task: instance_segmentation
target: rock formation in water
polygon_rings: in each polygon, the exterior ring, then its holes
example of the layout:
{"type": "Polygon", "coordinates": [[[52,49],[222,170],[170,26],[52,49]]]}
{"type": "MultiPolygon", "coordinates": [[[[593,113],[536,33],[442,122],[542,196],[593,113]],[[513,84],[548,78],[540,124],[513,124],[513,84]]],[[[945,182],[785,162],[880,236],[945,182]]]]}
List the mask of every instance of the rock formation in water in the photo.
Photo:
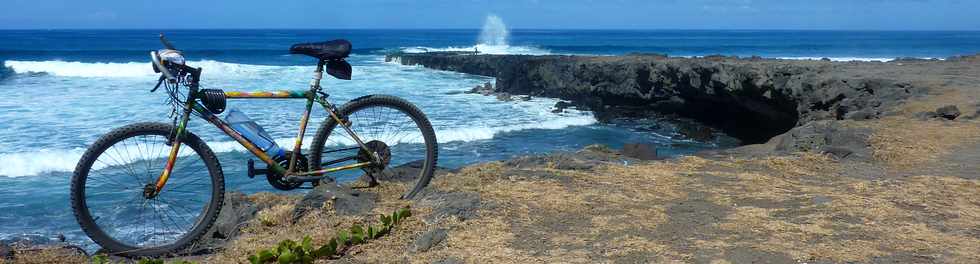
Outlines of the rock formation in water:
{"type": "Polygon", "coordinates": [[[407,65],[421,65],[428,68],[496,77],[497,92],[563,98],[594,111],[601,122],[612,118],[645,116],[653,112],[692,118],[717,128],[748,143],[759,143],[813,120],[836,119],[875,119],[891,106],[923,91],[905,81],[877,77],[868,73],[878,67],[895,67],[896,63],[867,62],[853,63],[818,61],[773,60],[754,58],[743,59],[731,57],[713,56],[702,58],[675,58],[654,54],[635,54],[624,56],[556,56],[504,55],[463,55],[451,53],[425,53],[421,54],[391,54],[385,59],[407,65]]]}

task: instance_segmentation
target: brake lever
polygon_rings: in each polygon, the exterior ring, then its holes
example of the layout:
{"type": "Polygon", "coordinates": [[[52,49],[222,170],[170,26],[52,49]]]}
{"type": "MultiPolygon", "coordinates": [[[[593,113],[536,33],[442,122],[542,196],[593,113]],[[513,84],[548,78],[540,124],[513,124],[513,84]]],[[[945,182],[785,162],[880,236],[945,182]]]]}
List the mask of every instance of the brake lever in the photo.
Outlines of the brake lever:
{"type": "Polygon", "coordinates": [[[161,76],[158,81],[158,82],[155,86],[150,92],[152,93],[156,91],[161,85],[166,78],[165,76],[161,75],[161,76]]]}

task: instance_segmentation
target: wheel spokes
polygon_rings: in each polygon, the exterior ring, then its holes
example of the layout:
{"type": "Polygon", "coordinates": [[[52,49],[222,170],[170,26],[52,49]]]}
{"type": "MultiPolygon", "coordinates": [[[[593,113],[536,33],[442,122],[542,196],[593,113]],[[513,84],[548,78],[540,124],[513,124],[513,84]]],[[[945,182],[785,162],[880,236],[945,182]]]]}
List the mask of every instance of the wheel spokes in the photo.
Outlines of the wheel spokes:
{"type": "Polygon", "coordinates": [[[168,183],[157,196],[148,199],[143,193],[144,185],[153,184],[162,171],[169,152],[166,135],[136,135],[122,140],[111,145],[96,158],[86,178],[85,189],[85,198],[87,210],[101,231],[116,241],[130,247],[145,248],[172,244],[192,230],[200,221],[205,212],[212,195],[213,186],[208,168],[199,154],[188,146],[182,147],[168,183]]]}
{"type": "MultiPolygon", "coordinates": [[[[383,142],[390,150],[390,160],[384,170],[417,160],[426,158],[425,141],[420,127],[411,116],[398,109],[384,106],[370,106],[365,108],[358,109],[347,116],[351,123],[351,128],[361,141],[367,143],[373,141],[383,142]]],[[[319,162],[328,161],[335,161],[345,157],[357,156],[359,150],[354,139],[341,127],[335,127],[329,134],[324,145],[325,150],[319,162]]],[[[341,177],[357,176],[346,172],[341,177]]],[[[358,162],[358,160],[353,160],[349,162],[358,162]]]]}

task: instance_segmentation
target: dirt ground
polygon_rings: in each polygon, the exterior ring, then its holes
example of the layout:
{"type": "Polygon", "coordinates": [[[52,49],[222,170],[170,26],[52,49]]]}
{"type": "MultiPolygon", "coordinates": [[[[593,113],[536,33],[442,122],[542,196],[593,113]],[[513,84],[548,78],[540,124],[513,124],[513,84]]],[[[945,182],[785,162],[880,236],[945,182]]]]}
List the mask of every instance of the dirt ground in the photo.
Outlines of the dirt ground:
{"type": "MultiPolygon", "coordinates": [[[[415,254],[406,252],[403,244],[367,246],[363,253],[350,257],[357,262],[374,262],[384,259],[397,259],[413,263],[429,263],[448,259],[468,263],[649,263],[653,262],[710,263],[846,263],[980,263],[980,185],[975,176],[936,169],[923,174],[900,170],[895,175],[886,168],[873,168],[883,176],[872,179],[855,173],[850,167],[868,166],[863,164],[844,164],[822,155],[799,154],[790,156],[750,159],[713,160],[691,157],[671,161],[627,164],[607,163],[588,170],[567,170],[542,167],[516,169],[497,163],[479,165],[444,177],[435,183],[436,188],[454,191],[478,192],[483,199],[479,218],[449,223],[450,233],[445,244],[427,252],[415,254]]],[[[941,157],[958,155],[954,152],[941,157]]],[[[971,144],[980,143],[976,137],[971,144]]]]}

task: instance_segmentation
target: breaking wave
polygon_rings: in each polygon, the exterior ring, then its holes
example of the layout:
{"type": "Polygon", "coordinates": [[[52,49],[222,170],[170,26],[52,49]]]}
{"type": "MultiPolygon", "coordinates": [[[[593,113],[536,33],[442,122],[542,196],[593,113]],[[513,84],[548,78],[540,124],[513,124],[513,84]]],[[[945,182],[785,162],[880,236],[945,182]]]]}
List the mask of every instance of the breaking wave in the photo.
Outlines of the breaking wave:
{"type": "Polygon", "coordinates": [[[400,51],[407,53],[445,52],[476,52],[480,54],[505,55],[547,55],[552,53],[549,50],[535,47],[527,46],[494,45],[483,44],[477,44],[477,45],[466,47],[446,47],[442,48],[422,47],[410,47],[404,48],[400,51]]]}
{"type": "MultiPolygon", "coordinates": [[[[42,73],[64,77],[120,78],[121,77],[155,77],[159,75],[153,72],[150,62],[137,62],[115,63],[59,61],[25,61],[7,60],[4,64],[18,74],[42,73]]],[[[188,61],[188,65],[205,68],[210,74],[217,73],[230,76],[235,75],[239,76],[243,75],[256,74],[282,68],[300,70],[309,70],[309,66],[277,66],[257,65],[230,63],[210,60],[188,61]]]]}
{"type": "MultiPolygon", "coordinates": [[[[79,149],[47,150],[42,150],[30,152],[0,154],[0,176],[15,177],[33,176],[49,172],[70,172],[74,170],[77,163],[86,150],[78,148],[79,149]]],[[[495,127],[491,126],[482,126],[436,129],[436,136],[439,143],[458,142],[467,142],[492,139],[498,134],[523,130],[536,129],[562,129],[574,126],[582,126],[591,125],[597,122],[592,115],[587,112],[569,111],[571,112],[557,118],[537,123],[519,124],[495,127]]],[[[244,148],[235,141],[220,141],[218,142],[207,142],[208,146],[216,153],[239,152],[246,152],[244,148]]],[[[279,138],[275,141],[281,146],[292,146],[295,138],[279,138]]],[[[386,142],[393,145],[400,143],[421,143],[412,141],[404,142],[386,142]]],[[[304,148],[308,148],[312,138],[304,141],[304,148]]],[[[353,145],[353,141],[347,144],[353,145]]]]}

